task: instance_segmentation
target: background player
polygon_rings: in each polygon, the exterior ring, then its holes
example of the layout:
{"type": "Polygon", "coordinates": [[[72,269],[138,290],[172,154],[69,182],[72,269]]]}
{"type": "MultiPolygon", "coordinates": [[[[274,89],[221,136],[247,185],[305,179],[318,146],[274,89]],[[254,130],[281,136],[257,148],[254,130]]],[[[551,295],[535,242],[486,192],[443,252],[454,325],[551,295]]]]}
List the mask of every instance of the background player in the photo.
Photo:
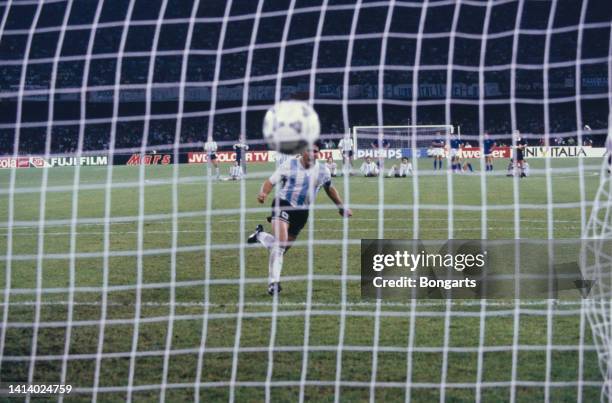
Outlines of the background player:
{"type": "Polygon", "coordinates": [[[385,159],[388,155],[388,150],[390,147],[390,142],[386,139],[385,139],[380,136],[378,138],[371,142],[371,146],[374,153],[374,157],[376,158],[376,163],[379,168],[379,172],[384,172],[384,163],[385,159]]]}
{"type": "Polygon", "coordinates": [[[459,154],[461,146],[461,141],[457,135],[452,135],[450,141],[450,146],[449,155],[450,153],[452,172],[459,172],[462,170],[461,163],[459,159],[459,154]]]}
{"type": "Polygon", "coordinates": [[[482,142],[486,168],[486,171],[493,171],[493,158],[492,154],[493,150],[496,145],[495,141],[491,139],[489,133],[485,131],[482,142]]]}
{"type": "Polygon", "coordinates": [[[219,179],[220,174],[219,170],[218,161],[216,153],[218,148],[217,143],[213,139],[212,135],[209,135],[207,141],[204,146],[204,150],[207,154],[208,160],[208,175],[210,178],[211,174],[210,164],[212,164],[215,168],[215,175],[216,179],[219,179]]]}
{"type": "Polygon", "coordinates": [[[390,169],[388,175],[388,177],[405,177],[408,175],[412,175],[413,171],[413,168],[411,162],[409,162],[407,158],[403,157],[399,166],[399,170],[394,164],[390,169]]]}
{"type": "Polygon", "coordinates": [[[379,175],[379,171],[378,167],[376,163],[372,161],[371,157],[367,156],[362,164],[360,168],[360,171],[367,177],[374,177],[379,175]]]}
{"type": "Polygon", "coordinates": [[[229,179],[232,180],[238,180],[242,178],[243,178],[244,174],[242,170],[242,167],[238,161],[235,161],[231,167],[230,168],[230,174],[229,179]]]}
{"type": "Polygon", "coordinates": [[[258,203],[264,203],[268,195],[278,183],[280,187],[272,203],[272,213],[268,220],[272,225],[272,233],[263,232],[263,226],[258,225],[254,233],[248,239],[248,243],[261,242],[269,251],[269,277],[268,294],[273,295],[277,294],[281,291],[280,280],[284,255],[295,240],[306,223],[308,218],[308,207],[316,198],[317,192],[323,187],[327,195],[336,205],[340,215],[348,217],[352,216],[351,210],[344,207],[343,202],[336,189],[331,182],[331,175],[328,169],[317,161],[321,144],[317,142],[311,149],[303,152],[300,157],[289,159],[264,182],[257,197],[258,203]]]}
{"type": "Polygon", "coordinates": [[[528,162],[527,161],[523,161],[523,165],[522,176],[525,177],[529,177],[530,175],[530,167],[528,162]]]}
{"type": "Polygon", "coordinates": [[[474,172],[473,166],[472,165],[470,161],[470,159],[466,158],[460,153],[458,159],[457,166],[458,164],[458,171],[461,172],[474,172]]]}
{"type": "Polygon", "coordinates": [[[342,153],[343,161],[343,171],[346,176],[347,173],[352,176],[353,162],[353,151],[354,145],[353,140],[349,133],[346,133],[344,137],[340,141],[338,145],[339,148],[342,153]]]}
{"type": "Polygon", "coordinates": [[[434,171],[442,168],[442,164],[443,164],[442,160],[444,156],[444,151],[445,143],[440,132],[438,132],[435,137],[431,144],[432,150],[432,155],[434,159],[434,171]]]}
{"type": "Polygon", "coordinates": [[[518,173],[520,174],[520,177],[526,177],[524,169],[524,154],[527,146],[527,142],[523,139],[518,130],[514,130],[513,134],[515,141],[515,150],[514,161],[515,169],[518,169],[518,173]]]}
{"type": "Polygon", "coordinates": [[[326,161],[326,166],[329,170],[332,178],[337,176],[337,163],[333,160],[332,156],[329,156],[326,161]]]}
{"type": "Polygon", "coordinates": [[[233,149],[235,150],[236,156],[236,160],[241,167],[242,174],[246,174],[247,171],[246,166],[246,153],[249,147],[246,141],[244,133],[241,133],[239,137],[239,142],[233,145],[233,149]]]}

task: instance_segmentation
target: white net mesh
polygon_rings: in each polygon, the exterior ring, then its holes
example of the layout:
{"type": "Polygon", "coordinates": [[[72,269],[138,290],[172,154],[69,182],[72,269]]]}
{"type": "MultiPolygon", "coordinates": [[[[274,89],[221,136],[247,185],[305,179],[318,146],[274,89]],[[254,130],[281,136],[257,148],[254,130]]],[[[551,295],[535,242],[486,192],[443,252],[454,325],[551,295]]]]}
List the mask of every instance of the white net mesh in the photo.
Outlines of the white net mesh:
{"type": "Polygon", "coordinates": [[[586,300],[587,313],[593,334],[594,341],[597,348],[600,367],[605,381],[602,391],[602,400],[608,400],[612,399],[610,390],[611,386],[610,382],[612,371],[612,366],[610,346],[612,302],[612,289],[611,285],[612,263],[610,248],[612,217],[610,213],[612,205],[612,195],[610,187],[611,177],[607,173],[612,167],[606,160],[602,166],[602,177],[584,236],[586,240],[583,250],[583,255],[585,278],[593,281],[591,293],[591,297],[586,300]]]}
{"type": "MultiPolygon", "coordinates": [[[[604,281],[596,282],[588,304],[573,287],[560,290],[559,299],[365,301],[360,296],[360,240],[370,238],[409,239],[532,239],[609,238],[609,176],[600,168],[610,102],[611,8],[607,1],[376,1],[302,0],[237,2],[123,0],[94,2],[70,0],[2,0],[0,6],[0,169],[0,248],[2,323],[0,327],[0,390],[6,394],[17,384],[69,384],[72,397],[95,400],[229,401],[380,400],[428,401],[565,400],[590,401],[610,398],[610,304],[604,281]],[[271,211],[254,200],[262,183],[275,167],[260,138],[263,115],[272,103],[291,96],[309,100],[318,112],[331,150],[355,126],[355,150],[371,149],[362,139],[387,135],[392,149],[409,149],[414,172],[406,178],[341,176],[333,182],[355,216],[343,219],[323,196],[310,206],[308,223],[284,259],[281,296],[268,297],[268,252],[246,243],[247,236],[271,211]],[[461,155],[461,175],[454,174],[446,153],[440,173],[417,149],[430,147],[432,131],[442,131],[447,150],[451,127],[461,127],[461,139],[471,144],[475,153],[461,155]],[[210,134],[218,144],[221,174],[226,177],[240,133],[248,136],[247,178],[239,181],[215,181],[202,146],[210,134]],[[505,176],[516,129],[529,141],[530,177],[505,176]],[[485,130],[491,133],[497,152],[490,170],[483,151],[485,130]]],[[[588,265],[584,278],[600,277],[604,266],[588,265]]],[[[589,259],[608,259],[606,251],[594,248],[589,259]]],[[[400,162],[386,157],[383,169],[400,162]]]]}

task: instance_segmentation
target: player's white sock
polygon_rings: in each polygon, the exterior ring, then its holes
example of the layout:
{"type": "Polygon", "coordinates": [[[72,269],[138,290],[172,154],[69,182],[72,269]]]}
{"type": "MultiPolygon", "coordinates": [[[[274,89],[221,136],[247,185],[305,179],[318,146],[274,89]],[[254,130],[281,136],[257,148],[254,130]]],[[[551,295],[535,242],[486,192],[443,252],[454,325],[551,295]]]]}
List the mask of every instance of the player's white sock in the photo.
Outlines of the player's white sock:
{"type": "Polygon", "coordinates": [[[262,231],[257,234],[257,238],[262,244],[264,246],[268,249],[271,249],[274,245],[276,243],[276,239],[275,238],[272,234],[265,232],[262,231]]]}
{"type": "Polygon", "coordinates": [[[215,167],[216,176],[218,179],[220,175],[220,171],[218,167],[216,169],[215,167]]]}
{"type": "Polygon", "coordinates": [[[274,283],[280,281],[280,276],[282,268],[284,255],[284,248],[277,245],[275,245],[270,249],[269,262],[269,283],[274,283]]]}

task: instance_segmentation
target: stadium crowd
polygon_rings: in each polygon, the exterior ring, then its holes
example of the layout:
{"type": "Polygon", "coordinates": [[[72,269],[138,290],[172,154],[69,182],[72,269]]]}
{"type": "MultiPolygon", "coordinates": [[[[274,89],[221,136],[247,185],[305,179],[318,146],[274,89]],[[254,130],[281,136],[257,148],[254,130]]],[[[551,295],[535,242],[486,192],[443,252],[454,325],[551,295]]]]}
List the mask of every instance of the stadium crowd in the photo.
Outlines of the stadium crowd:
{"type": "MultiPolygon", "coordinates": [[[[323,134],[341,134],[354,125],[409,125],[412,117],[413,74],[418,74],[417,125],[447,123],[445,105],[451,102],[450,122],[466,134],[477,134],[484,129],[492,134],[510,134],[515,127],[527,135],[529,143],[539,144],[537,137],[548,131],[551,137],[576,138],[579,125],[589,125],[596,134],[591,139],[596,145],[603,142],[608,112],[608,49],[610,10],[603,2],[590,2],[581,27],[579,2],[569,3],[555,16],[552,27],[548,26],[550,7],[549,2],[527,2],[517,17],[517,2],[502,2],[492,7],[488,32],[483,33],[485,6],[462,5],[454,37],[449,32],[456,7],[452,4],[434,4],[428,7],[419,58],[416,54],[420,12],[397,5],[390,25],[386,25],[388,6],[376,3],[366,4],[353,28],[354,10],[332,1],[325,13],[298,0],[289,22],[279,11],[287,10],[288,1],[266,2],[262,16],[255,15],[254,2],[235,2],[219,54],[223,7],[208,5],[198,10],[187,66],[180,141],[186,150],[202,146],[210,122],[215,140],[229,149],[242,130],[241,121],[245,121],[247,140],[260,140],[263,111],[277,99],[308,91],[315,59],[314,105],[321,116],[323,134]],[[320,18],[325,18],[318,52],[315,56],[313,41],[320,18]],[[256,18],[259,23],[250,65],[248,51],[256,18]],[[249,96],[243,101],[243,83],[249,84],[249,96]],[[384,102],[381,117],[377,105],[381,95],[384,102]],[[484,123],[479,118],[481,101],[484,105],[484,123]],[[515,31],[515,18],[520,18],[521,31],[515,31]],[[378,88],[379,76],[382,71],[384,88],[378,88]],[[343,102],[348,103],[348,116],[343,109],[343,102]],[[385,70],[378,71],[383,57],[385,70]],[[484,68],[484,83],[478,76],[484,68]],[[547,37],[550,53],[545,55],[547,37]],[[214,108],[214,122],[208,119],[214,108]],[[349,89],[344,88],[347,73],[349,89]],[[582,57],[578,69],[576,56],[582,57]],[[346,59],[351,47],[352,59],[346,59]]],[[[29,48],[23,31],[30,28],[36,9],[34,5],[15,6],[8,16],[0,44],[0,153],[13,154],[17,131],[20,154],[43,154],[48,132],[51,136],[50,153],[74,152],[78,147],[79,129],[83,134],[83,150],[106,150],[110,147],[111,122],[117,118],[115,149],[162,145],[174,144],[183,55],[188,27],[189,7],[179,2],[168,9],[162,23],[155,57],[151,56],[159,3],[137,2],[132,18],[140,22],[129,27],[123,55],[118,96],[113,94],[127,1],[103,8],[100,22],[106,24],[92,32],[95,1],[76,4],[66,27],[61,26],[65,2],[55,2],[43,8],[39,24],[45,31],[35,34],[29,48]],[[53,67],[60,29],[66,30],[57,67],[53,67]],[[92,54],[88,54],[89,37],[94,34],[92,54]],[[144,119],[148,115],[152,118],[146,134],[144,119]],[[81,97],[85,97],[85,117],[81,112],[81,97]],[[147,91],[150,71],[153,86],[147,91]],[[25,75],[21,67],[27,56],[25,75]],[[113,100],[118,103],[117,117],[113,100]],[[89,76],[83,77],[86,66],[89,76]]]]}
{"type": "MultiPolygon", "coordinates": [[[[146,147],[159,146],[167,146],[169,150],[174,143],[176,126],[174,121],[152,122],[146,137],[143,131],[143,122],[118,125],[115,136],[115,149],[141,148],[144,136],[146,147]]],[[[72,125],[52,126],[49,153],[74,153],[78,150],[79,124],[72,125]]],[[[47,128],[42,126],[37,128],[22,128],[18,140],[19,144],[18,155],[39,155],[45,153],[47,128]]],[[[567,115],[559,114],[551,125],[549,141],[551,145],[577,145],[576,121],[567,115]],[[555,133],[565,133],[562,135],[555,135],[555,133]]],[[[109,149],[111,124],[96,125],[84,123],[82,151],[105,151],[109,149]]],[[[188,125],[180,133],[181,151],[199,150],[206,137],[206,126],[188,125]]],[[[522,132],[527,135],[529,143],[533,145],[544,145],[544,122],[533,117],[516,123],[522,132]]],[[[221,150],[230,150],[234,142],[238,140],[239,128],[221,123],[215,125],[214,134],[215,140],[219,142],[221,150]]],[[[588,122],[589,130],[582,130],[583,145],[601,146],[605,140],[605,134],[592,135],[590,129],[607,129],[607,121],[601,118],[588,122]]],[[[0,155],[13,155],[16,137],[14,129],[2,129],[0,137],[0,155]]],[[[499,120],[494,124],[487,126],[486,130],[492,135],[508,135],[512,132],[511,122],[499,120]]],[[[252,149],[264,149],[265,145],[261,144],[261,130],[257,128],[246,133],[252,149]]],[[[461,130],[462,134],[478,134],[478,123],[462,121],[461,130]]],[[[335,123],[322,128],[324,134],[334,134],[337,139],[345,130],[335,123]]],[[[440,124],[443,120],[432,119],[422,119],[419,124],[440,124]]],[[[370,115],[370,124],[376,124],[377,118],[375,113],[370,115]]],[[[327,142],[328,148],[336,147],[338,140],[327,142]]],[[[509,136],[506,142],[502,138],[497,142],[502,144],[511,142],[509,136]]],[[[409,119],[404,119],[400,124],[409,124],[409,119]]]]}

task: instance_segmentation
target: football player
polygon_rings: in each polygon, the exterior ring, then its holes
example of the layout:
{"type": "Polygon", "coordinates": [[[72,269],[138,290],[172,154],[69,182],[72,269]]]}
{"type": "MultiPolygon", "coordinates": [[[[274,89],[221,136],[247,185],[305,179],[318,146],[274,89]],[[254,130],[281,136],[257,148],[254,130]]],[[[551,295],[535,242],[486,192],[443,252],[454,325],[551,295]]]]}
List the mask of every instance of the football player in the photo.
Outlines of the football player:
{"type": "Polygon", "coordinates": [[[258,225],[254,233],[249,236],[247,243],[254,243],[259,242],[269,250],[269,277],[268,294],[273,296],[281,292],[280,278],[285,254],[290,248],[307,222],[309,211],[309,205],[315,201],[318,192],[322,187],[328,196],[337,207],[340,215],[344,217],[352,217],[351,209],[345,207],[341,197],[331,181],[331,174],[328,168],[317,161],[321,144],[317,141],[310,149],[306,149],[299,157],[290,158],[277,169],[262,185],[257,197],[258,203],[264,203],[274,187],[279,186],[271,206],[271,214],[268,219],[272,226],[272,233],[265,232],[262,225],[258,225]]]}
{"type": "MultiPolygon", "coordinates": [[[[204,150],[207,154],[209,167],[213,165],[215,169],[215,176],[218,180],[220,175],[217,156],[217,151],[218,147],[212,136],[213,135],[209,135],[207,141],[204,146],[204,150]]],[[[209,177],[210,175],[210,169],[209,171],[209,177]]]]}
{"type": "Polygon", "coordinates": [[[338,145],[339,148],[342,153],[343,159],[343,170],[344,174],[352,174],[353,153],[354,143],[349,133],[346,133],[344,137],[340,141],[338,145]]]}
{"type": "Polygon", "coordinates": [[[444,156],[444,151],[445,143],[442,137],[440,132],[438,132],[435,137],[431,144],[432,151],[432,155],[434,159],[434,171],[439,169],[440,170],[442,169],[443,163],[442,161],[444,156]]]}

